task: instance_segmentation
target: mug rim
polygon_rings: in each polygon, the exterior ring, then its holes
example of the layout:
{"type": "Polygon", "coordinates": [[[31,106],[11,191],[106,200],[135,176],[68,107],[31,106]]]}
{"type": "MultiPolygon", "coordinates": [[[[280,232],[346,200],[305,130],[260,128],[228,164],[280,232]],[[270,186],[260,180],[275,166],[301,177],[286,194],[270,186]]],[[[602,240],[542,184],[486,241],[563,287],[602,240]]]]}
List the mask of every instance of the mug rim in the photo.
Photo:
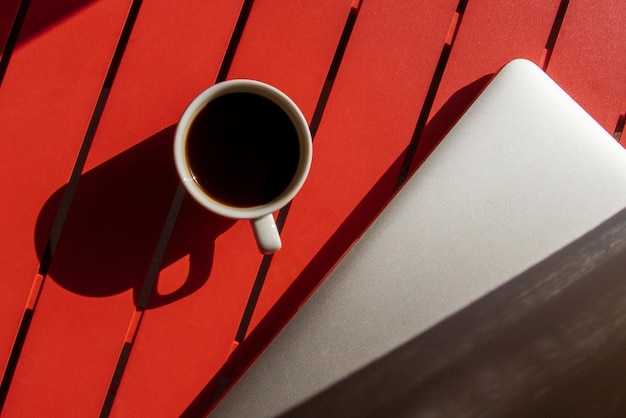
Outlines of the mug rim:
{"type": "Polygon", "coordinates": [[[189,194],[199,203],[206,208],[225,217],[237,219],[255,219],[277,211],[291,201],[303,185],[310,169],[312,154],[312,140],[307,121],[299,108],[286,94],[271,85],[257,80],[247,79],[234,79],[217,83],[201,92],[187,107],[183,113],[176,128],[174,144],[174,158],[177,171],[183,185],[189,194]],[[248,207],[239,207],[226,204],[214,198],[204,191],[196,181],[190,169],[185,150],[187,141],[187,134],[192,123],[200,112],[208,103],[217,98],[231,93],[249,93],[256,94],[271,101],[280,107],[288,116],[295,128],[300,146],[299,160],[296,172],[289,184],[278,197],[265,204],[248,207]]]}

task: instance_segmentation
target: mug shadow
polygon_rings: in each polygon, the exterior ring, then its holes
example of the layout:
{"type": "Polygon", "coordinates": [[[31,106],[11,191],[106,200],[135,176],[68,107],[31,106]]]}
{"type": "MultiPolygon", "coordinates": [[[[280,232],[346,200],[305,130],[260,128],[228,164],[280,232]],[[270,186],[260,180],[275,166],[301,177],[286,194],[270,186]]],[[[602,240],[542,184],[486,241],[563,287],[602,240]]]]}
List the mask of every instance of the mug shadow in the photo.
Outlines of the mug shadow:
{"type": "MultiPolygon", "coordinates": [[[[174,124],[82,175],[75,193],[55,251],[46,275],[64,288],[79,295],[94,297],[112,296],[132,289],[135,306],[138,301],[173,198],[179,183],[172,156],[174,124]]],[[[208,279],[212,268],[215,239],[233,225],[234,221],[210,213],[186,195],[160,267],[160,271],[185,257],[190,257],[187,278],[177,289],[162,295],[153,289],[147,308],[155,308],[175,301],[196,292],[208,279]]],[[[68,185],[64,185],[49,197],[40,211],[35,228],[35,248],[40,261],[44,259],[47,244],[54,221],[68,185]]]]}
{"type": "MultiPolygon", "coordinates": [[[[296,311],[302,302],[306,300],[361,234],[385,207],[394,194],[393,190],[409,147],[407,147],[398,156],[394,162],[371,189],[282,295],[274,305],[231,354],[222,367],[205,385],[182,413],[183,417],[203,416],[210,412],[226,393],[230,387],[255,359],[296,311]]],[[[487,85],[495,74],[487,74],[455,92],[433,116],[425,127],[419,141],[418,149],[413,158],[408,178],[410,178],[487,85]]]]}

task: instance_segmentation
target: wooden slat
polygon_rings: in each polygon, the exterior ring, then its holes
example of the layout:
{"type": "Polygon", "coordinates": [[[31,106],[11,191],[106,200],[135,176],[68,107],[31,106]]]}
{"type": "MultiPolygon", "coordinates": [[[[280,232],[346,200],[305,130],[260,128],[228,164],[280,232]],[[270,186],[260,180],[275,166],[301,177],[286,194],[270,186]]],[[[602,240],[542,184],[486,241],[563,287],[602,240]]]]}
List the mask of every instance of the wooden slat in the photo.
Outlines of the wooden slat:
{"type": "Polygon", "coordinates": [[[522,3],[511,0],[495,2],[484,0],[470,0],[462,17],[446,68],[429,115],[428,122],[419,140],[413,168],[420,164],[496,72],[508,62],[516,58],[526,58],[536,63],[540,63],[560,4],[560,0],[532,0],[522,3]]]}
{"type": "MultiPolygon", "coordinates": [[[[242,2],[225,0],[217,2],[187,2],[184,8],[174,1],[143,2],[95,137],[32,322],[7,400],[6,410],[28,416],[52,413],[59,416],[98,416],[135,310],[135,304],[178,182],[173,167],[171,152],[174,125],[190,99],[214,81],[240,9],[242,2]]],[[[43,229],[54,202],[62,192],[63,181],[58,181],[34,209],[39,210],[39,227],[43,229]]],[[[75,117],[74,109],[66,105],[64,111],[71,117],[75,117]]],[[[84,38],[83,32],[72,32],[75,39],[84,38]]],[[[49,48],[58,55],[61,43],[49,48]]],[[[76,16],[80,18],[87,12],[82,9],[76,16]]],[[[33,140],[40,141],[41,135],[32,135],[33,140]]],[[[98,27],[95,33],[101,36],[102,28],[98,27]]],[[[32,248],[32,235],[26,234],[32,248]]]]}
{"type": "Polygon", "coordinates": [[[301,192],[293,201],[283,232],[284,248],[274,256],[252,322],[251,331],[240,347],[229,372],[235,375],[247,364],[322,279],[392,195],[403,158],[428,90],[457,5],[457,0],[435,2],[419,1],[398,3],[391,7],[384,1],[370,0],[363,2],[349,42],[314,143],[314,160],[310,176],[301,192]]]}
{"type": "MultiPolygon", "coordinates": [[[[2,238],[0,252],[0,294],[3,298],[0,307],[0,372],[4,370],[40,261],[33,240],[36,222],[46,199],[60,186],[68,180],[97,99],[129,6],[129,0],[98,2],[84,8],[81,14],[68,16],[55,23],[48,22],[46,36],[33,36],[43,29],[40,16],[48,11],[52,4],[45,0],[32,0],[0,89],[0,169],[2,173],[0,208],[0,234],[2,238]]],[[[56,207],[51,209],[51,216],[55,216],[56,207]]],[[[49,229],[42,234],[48,236],[49,229]]]]}
{"type": "Polygon", "coordinates": [[[548,74],[558,83],[612,135],[620,115],[625,112],[626,88],[626,4],[619,0],[610,0],[599,2],[588,0],[570,0],[547,70],[548,74]]]}
{"type": "MultiPolygon", "coordinates": [[[[170,258],[185,245],[190,245],[189,255],[165,266],[160,273],[157,294],[162,294],[175,287],[190,273],[200,284],[199,288],[188,297],[158,308],[153,305],[159,298],[154,295],[149,309],[144,314],[111,414],[176,416],[193,408],[194,401],[205,388],[227,357],[262,257],[257,248],[248,222],[243,221],[234,223],[195,209],[186,212],[183,206],[165,257],[170,258]],[[175,385],[154,385],[158,382],[176,382],[175,385]]],[[[292,97],[310,120],[350,9],[350,0],[306,2],[255,0],[227,78],[255,78],[274,85],[292,97]]],[[[195,204],[185,201],[189,208],[196,208],[195,204]]]]}

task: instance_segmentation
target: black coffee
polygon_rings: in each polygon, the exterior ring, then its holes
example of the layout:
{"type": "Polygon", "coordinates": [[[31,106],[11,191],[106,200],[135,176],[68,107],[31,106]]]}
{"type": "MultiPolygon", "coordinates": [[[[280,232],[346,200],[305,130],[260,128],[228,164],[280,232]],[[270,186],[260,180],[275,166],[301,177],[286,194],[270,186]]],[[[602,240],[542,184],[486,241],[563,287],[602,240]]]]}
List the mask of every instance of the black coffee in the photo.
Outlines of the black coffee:
{"type": "Polygon", "coordinates": [[[268,99],[252,93],[232,93],[217,98],[202,109],[191,124],[186,145],[186,152],[191,170],[199,186],[209,195],[227,205],[239,207],[251,207],[261,205],[272,201],[284,191],[292,180],[297,170],[300,148],[296,130],[290,119],[280,107],[268,99]]]}

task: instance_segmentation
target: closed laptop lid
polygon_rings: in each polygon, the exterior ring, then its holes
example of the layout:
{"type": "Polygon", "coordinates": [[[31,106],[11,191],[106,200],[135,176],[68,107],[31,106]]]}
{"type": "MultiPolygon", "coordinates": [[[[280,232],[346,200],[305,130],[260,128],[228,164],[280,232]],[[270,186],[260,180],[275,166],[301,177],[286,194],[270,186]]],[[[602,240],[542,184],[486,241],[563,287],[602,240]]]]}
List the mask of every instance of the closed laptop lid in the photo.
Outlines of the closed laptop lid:
{"type": "Polygon", "coordinates": [[[595,227],[626,206],[626,151],[538,67],[526,60],[515,60],[501,70],[429,157],[326,279],[216,407],[211,416],[221,417],[274,416],[287,411],[395,349],[524,271],[595,227]]]}

